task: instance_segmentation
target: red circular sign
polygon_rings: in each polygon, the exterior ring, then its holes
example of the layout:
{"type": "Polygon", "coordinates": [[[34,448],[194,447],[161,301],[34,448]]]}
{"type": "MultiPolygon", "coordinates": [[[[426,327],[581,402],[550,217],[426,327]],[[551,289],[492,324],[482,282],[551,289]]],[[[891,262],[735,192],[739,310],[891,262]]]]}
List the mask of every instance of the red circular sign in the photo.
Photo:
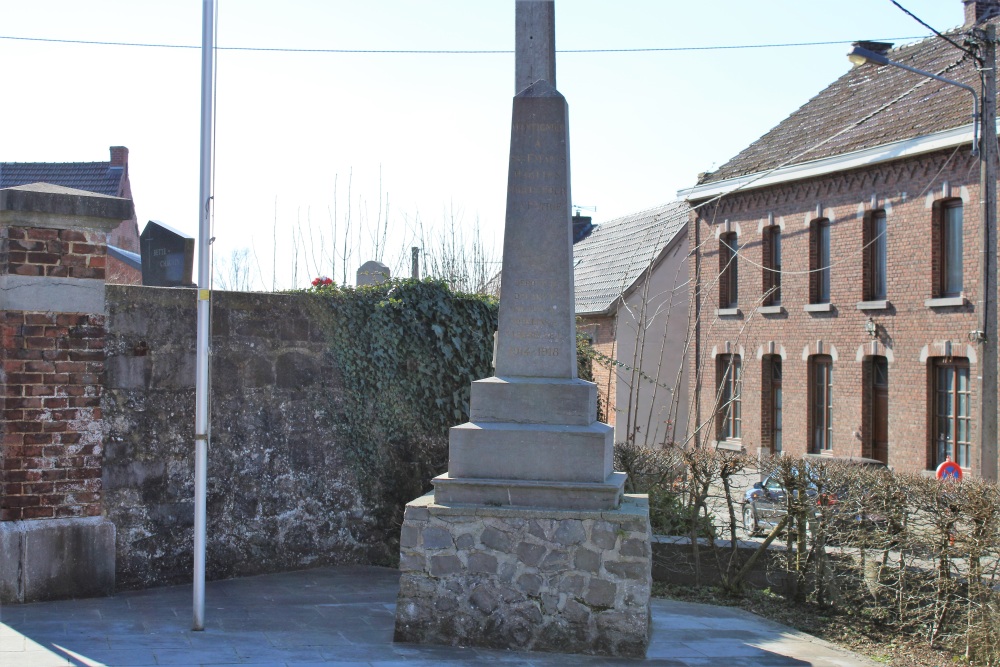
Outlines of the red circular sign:
{"type": "Polygon", "coordinates": [[[946,460],[937,467],[936,472],[937,479],[941,480],[960,481],[962,478],[962,469],[958,464],[950,460],[946,460]]]}

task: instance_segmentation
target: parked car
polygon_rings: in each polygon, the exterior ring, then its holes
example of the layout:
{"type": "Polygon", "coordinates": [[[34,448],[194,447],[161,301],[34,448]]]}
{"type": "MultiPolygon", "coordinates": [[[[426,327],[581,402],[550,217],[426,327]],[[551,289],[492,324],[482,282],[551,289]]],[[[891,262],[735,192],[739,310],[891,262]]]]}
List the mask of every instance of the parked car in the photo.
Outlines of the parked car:
{"type": "MultiPolygon", "coordinates": [[[[755,483],[745,491],[742,506],[743,530],[751,537],[769,531],[778,524],[787,513],[787,491],[782,483],[780,472],[773,472],[762,481],[755,483]]],[[[834,508],[837,521],[845,525],[878,525],[885,520],[875,515],[853,512],[845,509],[851,504],[846,502],[851,491],[847,489],[840,489],[825,491],[820,495],[814,484],[809,483],[805,491],[808,504],[816,506],[811,516],[815,519],[820,516],[824,506],[834,508]],[[847,511],[841,512],[837,510],[842,507],[847,511]]],[[[855,458],[837,460],[848,464],[873,469],[889,470],[883,462],[873,459],[855,458]]],[[[809,521],[807,527],[808,531],[813,522],[809,521]]]]}

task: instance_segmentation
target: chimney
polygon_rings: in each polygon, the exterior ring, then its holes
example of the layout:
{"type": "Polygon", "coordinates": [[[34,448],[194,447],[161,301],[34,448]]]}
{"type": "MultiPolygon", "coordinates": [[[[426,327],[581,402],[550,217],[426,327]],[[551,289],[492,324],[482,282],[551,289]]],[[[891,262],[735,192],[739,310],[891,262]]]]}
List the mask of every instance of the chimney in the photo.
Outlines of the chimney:
{"type": "Polygon", "coordinates": [[[891,50],[894,44],[888,42],[866,41],[857,41],[852,44],[853,46],[857,46],[873,52],[880,55],[887,55],[891,50]]]}
{"type": "Polygon", "coordinates": [[[572,218],[573,238],[573,243],[575,244],[590,235],[594,228],[591,216],[581,216],[578,211],[572,218]]]}
{"type": "Polygon", "coordinates": [[[963,0],[965,7],[965,20],[962,28],[967,29],[974,27],[975,25],[1000,14],[1000,0],[963,0]]]}
{"type": "Polygon", "coordinates": [[[110,149],[110,167],[126,167],[128,162],[128,155],[129,151],[127,147],[121,146],[112,146],[110,149]]]}

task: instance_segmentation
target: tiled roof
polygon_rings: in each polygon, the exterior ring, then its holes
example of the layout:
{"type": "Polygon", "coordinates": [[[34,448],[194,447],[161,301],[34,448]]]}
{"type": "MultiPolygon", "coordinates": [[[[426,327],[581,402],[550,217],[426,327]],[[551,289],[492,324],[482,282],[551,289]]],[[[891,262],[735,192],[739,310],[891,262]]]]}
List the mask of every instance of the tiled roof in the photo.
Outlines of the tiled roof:
{"type": "MultiPolygon", "coordinates": [[[[890,65],[877,65],[868,63],[850,70],[775,127],[714,172],[704,175],[698,184],[709,183],[763,172],[788,164],[800,164],[972,124],[972,97],[967,91],[890,65]]],[[[979,79],[974,59],[940,38],[934,37],[892,50],[886,55],[891,60],[969,85],[979,91],[979,79]]],[[[957,30],[948,35],[960,45],[964,38],[957,30]]]]}
{"type": "Polygon", "coordinates": [[[681,230],[686,229],[690,208],[684,201],[675,201],[663,206],[633,214],[601,224],[586,238],[574,245],[576,312],[581,315],[603,313],[636,282],[640,275],[681,230]]]}
{"type": "Polygon", "coordinates": [[[0,189],[41,182],[48,183],[113,196],[119,195],[124,169],[120,167],[112,167],[110,162],[39,163],[31,162],[0,162],[0,189]]]}

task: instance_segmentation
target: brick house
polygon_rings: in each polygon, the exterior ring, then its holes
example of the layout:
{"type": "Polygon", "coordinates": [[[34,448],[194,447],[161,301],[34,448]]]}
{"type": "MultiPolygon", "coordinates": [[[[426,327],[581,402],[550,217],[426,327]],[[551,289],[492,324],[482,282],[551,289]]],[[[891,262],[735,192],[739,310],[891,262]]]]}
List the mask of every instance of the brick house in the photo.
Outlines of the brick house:
{"type": "MultiPolygon", "coordinates": [[[[853,68],[716,171],[701,175],[696,185],[680,193],[694,209],[690,217],[692,306],[690,371],[691,425],[695,443],[759,452],[879,458],[898,470],[931,471],[949,455],[970,474],[997,477],[996,442],[979,445],[980,396],[976,385],[981,345],[977,343],[981,248],[979,161],[972,153],[972,104],[967,91],[888,65],[867,64],[853,68]]],[[[934,38],[888,51],[888,58],[981,89],[975,59],[942,39],[934,38]]],[[[997,9],[995,1],[965,0],[966,24],[949,34],[959,45],[997,9]]]]}
{"type": "Polygon", "coordinates": [[[616,426],[616,442],[630,440],[650,446],[672,441],[686,430],[687,402],[687,382],[684,378],[689,293],[685,284],[688,274],[688,206],[680,200],[669,204],[619,218],[597,226],[574,245],[574,278],[578,330],[588,335],[597,351],[607,359],[616,359],[617,365],[594,363],[594,375],[609,424],[616,426]]]}
{"type": "MultiPolygon", "coordinates": [[[[54,163],[32,162],[0,162],[0,189],[9,188],[35,183],[45,183],[132,200],[128,163],[129,148],[121,146],[111,146],[109,162],[68,162],[54,163]]],[[[141,272],[123,262],[117,250],[138,254],[140,250],[137,219],[133,212],[132,218],[123,221],[110,232],[108,240],[107,271],[108,282],[135,284],[141,284],[141,272]]]]}

